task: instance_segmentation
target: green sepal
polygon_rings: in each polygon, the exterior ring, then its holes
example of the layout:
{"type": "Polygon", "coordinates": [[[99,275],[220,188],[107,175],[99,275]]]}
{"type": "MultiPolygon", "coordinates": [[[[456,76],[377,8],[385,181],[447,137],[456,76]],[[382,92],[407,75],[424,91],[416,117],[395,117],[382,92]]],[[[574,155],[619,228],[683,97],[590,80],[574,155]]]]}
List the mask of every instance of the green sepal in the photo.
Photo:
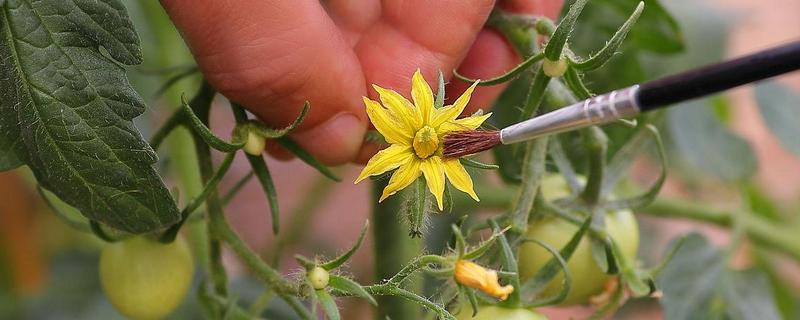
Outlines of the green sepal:
{"type": "Polygon", "coordinates": [[[556,304],[566,299],[571,287],[571,276],[566,261],[570,258],[589,229],[592,223],[592,219],[586,219],[567,244],[561,250],[557,251],[547,244],[535,239],[524,239],[523,242],[530,241],[536,243],[549,251],[553,256],[535,275],[524,282],[521,287],[521,290],[524,300],[529,301],[536,297],[530,304],[535,305],[541,305],[556,304]],[[539,298],[537,296],[553,278],[557,275],[560,270],[564,275],[562,290],[556,295],[549,297],[539,298]]]}
{"type": "Polygon", "coordinates": [[[307,164],[312,167],[325,176],[333,181],[340,182],[341,178],[336,175],[331,169],[323,164],[295,142],[288,137],[284,136],[276,139],[277,142],[285,149],[307,164]]]}
{"type": "Polygon", "coordinates": [[[321,289],[322,290],[315,290],[314,292],[318,302],[322,307],[323,311],[329,320],[340,320],[341,318],[338,308],[332,296],[325,290],[321,289]]]}
{"type": "Polygon", "coordinates": [[[473,83],[477,81],[479,86],[489,86],[496,85],[513,80],[524,72],[530,69],[532,65],[544,58],[543,53],[539,53],[528,58],[516,66],[511,70],[504,74],[496,77],[484,80],[472,79],[459,74],[455,69],[454,72],[454,77],[464,82],[473,83]]]}
{"type": "Polygon", "coordinates": [[[329,283],[328,286],[334,289],[350,295],[356,296],[364,299],[374,306],[377,306],[377,302],[374,297],[365,290],[361,285],[354,281],[348,278],[336,275],[330,275],[329,283]]]}
{"type": "Polygon", "coordinates": [[[636,22],[641,14],[645,6],[644,1],[641,0],[633,12],[625,22],[616,32],[609,41],[606,42],[606,45],[588,59],[571,63],[572,66],[583,71],[589,71],[599,68],[614,56],[630,30],[636,22]]]}
{"type": "Polygon", "coordinates": [[[578,17],[582,11],[588,0],[577,0],[569,7],[569,11],[560,21],[549,40],[544,49],[544,54],[546,58],[552,61],[558,61],[561,57],[562,51],[568,40],[572,32],[578,17]]]}
{"type": "Polygon", "coordinates": [[[486,164],[472,159],[466,158],[459,158],[459,160],[462,165],[474,168],[486,170],[494,170],[499,169],[499,165],[490,164],[486,164]]]}
{"type": "Polygon", "coordinates": [[[347,261],[360,247],[364,240],[369,226],[369,221],[367,220],[362,228],[358,237],[354,245],[350,249],[331,261],[325,262],[319,266],[328,271],[339,267],[347,261]]]}
{"type": "Polygon", "coordinates": [[[182,106],[181,104],[182,111],[187,119],[189,120],[189,125],[202,140],[212,148],[222,152],[233,152],[243,148],[245,140],[233,139],[236,140],[230,143],[218,137],[204,124],[202,120],[198,118],[187,101],[185,95],[182,95],[181,100],[182,106]]]}

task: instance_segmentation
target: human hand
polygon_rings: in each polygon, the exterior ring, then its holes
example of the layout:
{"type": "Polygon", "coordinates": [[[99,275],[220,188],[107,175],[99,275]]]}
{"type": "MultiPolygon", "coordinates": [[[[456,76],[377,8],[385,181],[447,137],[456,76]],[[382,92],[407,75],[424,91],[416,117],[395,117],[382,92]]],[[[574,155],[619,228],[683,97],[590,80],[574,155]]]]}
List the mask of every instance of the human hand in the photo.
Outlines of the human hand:
{"type": "MultiPolygon", "coordinates": [[[[377,148],[363,143],[368,124],[361,96],[377,99],[376,94],[369,86],[373,83],[403,93],[410,92],[410,76],[418,67],[430,82],[440,69],[449,76],[454,68],[471,77],[489,77],[503,73],[519,62],[519,57],[500,35],[482,27],[495,4],[494,0],[459,0],[437,1],[415,0],[329,0],[325,1],[269,0],[216,0],[212,1],[160,0],[183,35],[207,80],[225,96],[245,106],[267,124],[277,127],[285,126],[295,118],[306,100],[311,101],[311,109],[306,119],[292,135],[294,140],[324,163],[335,165],[355,160],[366,160],[377,148]]],[[[501,3],[504,8],[514,12],[555,16],[562,5],[562,0],[508,0],[501,3]]],[[[470,107],[487,107],[500,93],[504,86],[478,88],[474,93],[470,107]]],[[[458,97],[466,88],[466,84],[454,82],[447,86],[448,98],[458,97]]],[[[280,151],[274,151],[275,156],[282,157],[280,151]]]]}

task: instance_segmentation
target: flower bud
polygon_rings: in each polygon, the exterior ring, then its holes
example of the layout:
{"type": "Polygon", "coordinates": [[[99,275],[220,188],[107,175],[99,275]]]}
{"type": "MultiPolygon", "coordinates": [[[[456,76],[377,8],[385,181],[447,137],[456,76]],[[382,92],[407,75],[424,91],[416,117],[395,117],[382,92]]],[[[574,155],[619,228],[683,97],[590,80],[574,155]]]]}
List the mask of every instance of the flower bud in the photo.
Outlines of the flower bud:
{"type": "Polygon", "coordinates": [[[261,155],[264,151],[266,140],[263,136],[257,134],[251,131],[250,130],[247,134],[246,142],[243,148],[247,154],[256,156],[261,155]]]}
{"type": "Polygon", "coordinates": [[[546,75],[551,78],[560,77],[565,73],[567,68],[567,64],[566,60],[562,58],[557,61],[553,61],[545,58],[542,65],[543,70],[546,75]]]}
{"type": "Polygon", "coordinates": [[[327,287],[329,282],[330,276],[328,271],[323,268],[317,266],[307,272],[307,278],[313,288],[317,290],[323,289],[327,287]]]}
{"type": "Polygon", "coordinates": [[[498,281],[498,276],[496,270],[487,269],[470,261],[462,260],[458,260],[455,264],[454,276],[457,283],[462,285],[480,290],[487,294],[495,297],[501,300],[507,299],[508,295],[514,291],[514,287],[510,285],[501,286],[498,281]]]}

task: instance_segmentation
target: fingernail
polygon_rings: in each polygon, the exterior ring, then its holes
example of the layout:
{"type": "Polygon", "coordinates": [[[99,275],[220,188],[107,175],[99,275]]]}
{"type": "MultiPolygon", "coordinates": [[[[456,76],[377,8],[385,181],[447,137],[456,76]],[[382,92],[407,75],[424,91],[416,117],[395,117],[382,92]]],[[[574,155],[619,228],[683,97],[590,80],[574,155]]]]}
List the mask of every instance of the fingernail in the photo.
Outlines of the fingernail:
{"type": "Polygon", "coordinates": [[[351,113],[339,113],[330,119],[308,130],[293,134],[294,140],[312,154],[319,160],[329,165],[338,165],[346,163],[354,159],[357,155],[363,142],[364,137],[366,130],[366,124],[360,120],[357,116],[351,113]]]}

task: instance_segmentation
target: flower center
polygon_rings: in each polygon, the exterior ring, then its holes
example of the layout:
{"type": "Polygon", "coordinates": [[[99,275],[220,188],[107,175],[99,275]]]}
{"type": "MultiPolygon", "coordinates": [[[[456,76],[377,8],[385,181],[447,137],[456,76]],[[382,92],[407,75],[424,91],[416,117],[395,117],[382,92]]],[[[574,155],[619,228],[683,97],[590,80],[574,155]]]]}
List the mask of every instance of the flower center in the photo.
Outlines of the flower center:
{"type": "Polygon", "coordinates": [[[413,142],[413,147],[416,154],[419,158],[423,159],[427,158],[435,153],[439,148],[439,139],[434,129],[428,126],[424,126],[416,133],[413,142]]]}

